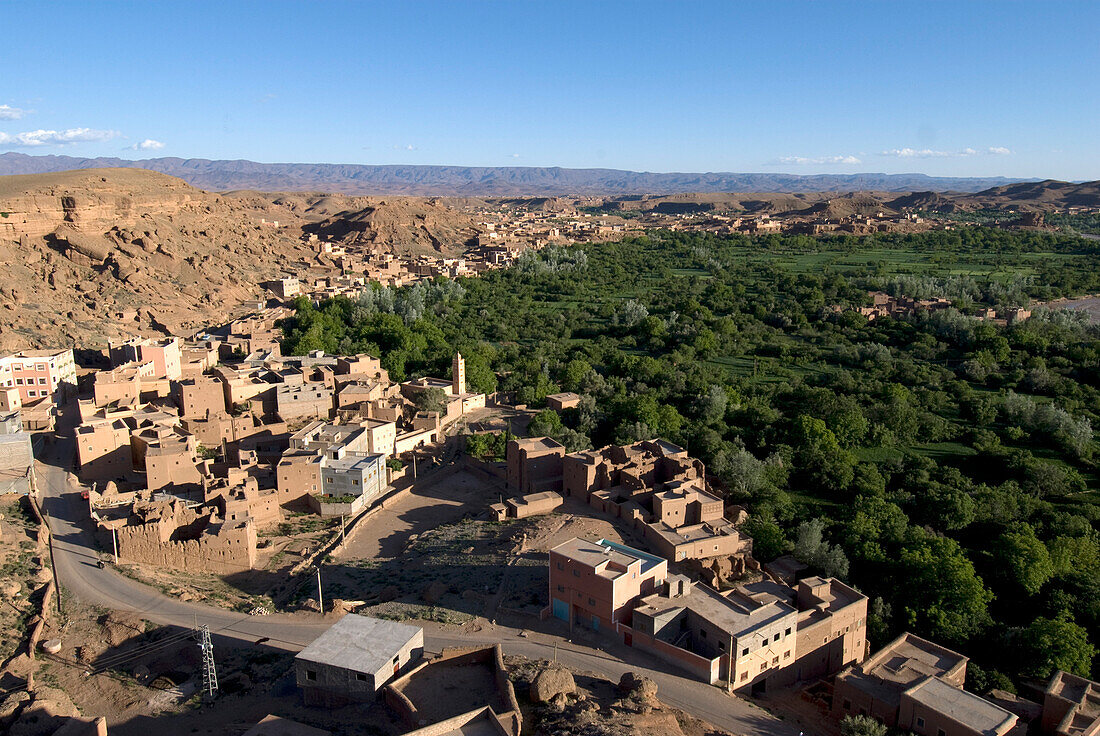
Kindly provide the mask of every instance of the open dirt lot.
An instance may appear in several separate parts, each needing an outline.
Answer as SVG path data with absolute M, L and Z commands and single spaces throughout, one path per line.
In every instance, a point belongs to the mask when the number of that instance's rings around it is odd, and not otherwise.
M 417 488 L 391 508 L 382 510 L 358 528 L 346 548 L 322 568 L 326 596 L 365 603 L 360 613 L 398 619 L 412 618 L 457 623 L 479 616 L 495 618 L 499 615 L 536 616 L 547 603 L 546 553 L 552 547 L 575 536 L 624 540 L 609 521 L 591 517 L 588 506 L 568 504 L 564 513 L 497 523 L 482 518 L 488 505 L 499 498 L 497 487 L 464 471 Z M 300 596 L 315 595 L 312 584 L 303 584 Z

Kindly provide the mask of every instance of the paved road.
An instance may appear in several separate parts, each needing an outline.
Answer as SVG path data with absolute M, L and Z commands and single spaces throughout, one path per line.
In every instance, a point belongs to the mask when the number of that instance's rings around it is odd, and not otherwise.
M 121 611 L 132 612 L 156 624 L 191 628 L 208 624 L 214 635 L 294 651 L 299 651 L 333 623 L 320 615 L 286 614 L 255 617 L 170 598 L 109 568 L 98 568 L 84 502 L 66 470 L 71 467 L 74 451 L 71 438 L 63 437 L 44 447 L 37 475 L 44 509 L 54 534 L 54 553 L 58 576 L 67 591 L 86 602 Z M 800 730 L 742 699 L 727 695 L 719 689 L 668 671 L 651 669 L 654 661 L 634 650 L 614 642 L 590 640 L 595 646 L 576 640 L 569 642 L 553 635 L 490 625 L 475 633 L 429 625 L 425 627 L 425 647 L 434 652 L 445 647 L 500 642 L 506 654 L 557 660 L 572 668 L 589 671 L 616 682 L 628 670 L 650 677 L 658 684 L 660 700 L 736 734 L 766 734 L 770 736 L 795 736 Z

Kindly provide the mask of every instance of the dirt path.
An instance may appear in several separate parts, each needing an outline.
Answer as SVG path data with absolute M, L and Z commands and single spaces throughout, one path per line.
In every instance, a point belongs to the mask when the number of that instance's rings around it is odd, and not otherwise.
M 459 521 L 467 514 L 480 514 L 493 499 L 489 498 L 486 484 L 464 470 L 426 486 L 416 486 L 390 508 L 385 508 L 360 525 L 347 545 L 335 556 L 339 560 L 370 559 L 391 559 L 398 556 L 406 547 L 413 535 L 418 535 L 437 527 Z

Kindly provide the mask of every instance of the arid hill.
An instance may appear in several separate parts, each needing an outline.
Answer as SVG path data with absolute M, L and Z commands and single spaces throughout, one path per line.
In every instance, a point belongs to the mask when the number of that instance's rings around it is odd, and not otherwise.
M 873 216 L 878 213 L 893 214 L 893 210 L 872 194 L 865 192 L 856 192 L 840 197 L 832 198 L 811 207 L 799 214 L 815 216 L 833 220 L 856 216 Z
M 1046 210 L 1071 206 L 1093 208 L 1100 207 L 1100 181 L 1074 183 L 1052 180 L 1047 180 L 1040 182 L 1022 183 L 992 188 L 970 195 L 963 195 L 957 198 L 960 203 L 975 208 L 1002 208 L 1009 205 L 1039 210 Z
M 172 176 L 135 169 L 99 169 L 0 178 L 0 296 L 0 350 L 51 345 L 104 345 L 107 339 L 134 335 L 181 334 L 228 319 L 244 301 L 261 295 L 260 283 L 283 275 L 290 264 L 316 260 L 314 252 L 302 242 L 303 227 L 345 229 L 352 240 L 389 244 L 395 251 L 446 250 L 470 238 L 469 219 L 431 200 L 379 200 L 319 195 L 272 195 L 240 191 L 221 195 L 201 191 Z
M 305 225 L 303 231 L 349 245 L 365 246 L 375 250 L 403 255 L 430 253 L 448 256 L 460 255 L 479 232 L 473 217 L 447 205 L 439 199 L 401 198 L 384 199 L 356 197 L 347 202 L 350 208 L 339 211 L 321 221 Z M 311 215 L 321 213 L 317 208 L 308 208 L 307 213 Z M 331 198 L 326 197 L 326 210 L 330 209 Z

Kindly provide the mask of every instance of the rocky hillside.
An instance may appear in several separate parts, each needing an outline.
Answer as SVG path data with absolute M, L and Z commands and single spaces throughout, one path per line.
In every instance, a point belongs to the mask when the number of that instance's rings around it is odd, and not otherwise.
M 242 302 L 261 295 L 260 283 L 284 274 L 292 264 L 315 261 L 315 254 L 302 240 L 303 233 L 315 233 L 350 244 L 362 244 L 398 253 L 459 254 L 477 231 L 471 216 L 436 199 L 355 197 L 314 194 L 266 194 L 244 190 L 217 195 L 197 189 L 174 177 L 137 169 L 97 169 L 35 175 L 0 177 L 0 258 L 7 265 L 0 273 L 0 350 L 46 345 L 104 345 L 107 339 L 134 335 L 187 334 L 203 326 L 221 323 L 238 311 Z
M 286 264 L 312 256 L 300 242 L 300 218 L 268 199 L 224 197 L 197 190 L 178 179 L 148 171 L 107 169 L 0 178 L 0 257 L 7 266 L 0 271 L 0 349 L 61 344 L 104 344 L 106 339 L 137 334 L 182 333 L 225 318 L 244 300 L 259 295 L 258 283 L 277 276 Z M 277 229 L 260 223 L 262 218 L 286 221 L 289 226 Z
M 307 224 L 304 228 L 305 232 L 350 245 L 403 255 L 428 253 L 448 256 L 461 254 L 479 232 L 473 217 L 449 206 L 440 199 L 344 197 L 347 208 L 336 212 L 318 222 Z M 313 205 L 306 209 L 306 215 L 315 216 L 332 209 L 333 197 L 324 197 L 325 204 L 323 208 Z M 276 201 L 286 204 L 290 197 L 283 197 Z

